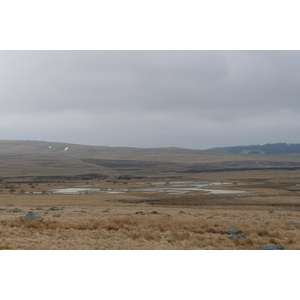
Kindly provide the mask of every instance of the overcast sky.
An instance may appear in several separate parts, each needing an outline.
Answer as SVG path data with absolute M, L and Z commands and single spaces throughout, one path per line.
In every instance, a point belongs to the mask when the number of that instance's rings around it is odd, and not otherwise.
M 95 145 L 141 147 L 178 147 L 200 149 L 206 149 L 211 147 L 273 143 L 277 142 L 300 143 L 299 133 L 300 129 L 300 51 L 173 51 L 0 51 L 0 78 L 1 82 L 0 105 L 0 139 L 40 140 Z

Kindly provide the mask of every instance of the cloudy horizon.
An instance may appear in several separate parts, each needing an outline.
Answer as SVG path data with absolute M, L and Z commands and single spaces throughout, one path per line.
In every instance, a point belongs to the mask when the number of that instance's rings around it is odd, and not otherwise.
M 216 147 L 284 142 L 289 143 L 300 143 L 296 135 L 300 127 L 300 88 L 297 82 L 300 74 L 300 51 L 140 51 L 0 51 L 1 79 L 2 85 L 1 89 L 0 118 L 1 140 L 38 140 L 82 144 L 149 148 L 162 147 L 176 147 L 196 149 L 205 149 Z

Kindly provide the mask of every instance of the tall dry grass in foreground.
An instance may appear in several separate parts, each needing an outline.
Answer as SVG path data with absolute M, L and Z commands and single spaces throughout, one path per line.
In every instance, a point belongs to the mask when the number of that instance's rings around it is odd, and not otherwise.
M 292 225 L 276 224 L 267 228 L 258 228 L 247 222 L 238 222 L 239 231 L 245 234 L 247 238 L 229 240 L 230 233 L 224 229 L 237 226 L 237 222 L 230 220 L 215 220 L 199 218 L 193 218 L 176 219 L 157 215 L 155 216 L 136 216 L 92 217 L 84 220 L 80 219 L 71 221 L 57 221 L 47 220 L 43 222 L 34 221 L 30 222 L 5 220 L 0 221 L 0 249 L 213 249 L 259 249 L 259 245 L 270 243 L 275 243 L 291 249 L 299 249 L 300 230 Z

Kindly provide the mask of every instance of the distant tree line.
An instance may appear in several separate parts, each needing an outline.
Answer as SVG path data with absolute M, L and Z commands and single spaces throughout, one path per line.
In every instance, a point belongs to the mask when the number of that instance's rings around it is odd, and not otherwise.
M 275 143 L 274 144 L 256 145 L 245 146 L 223 147 L 218 147 L 209 149 L 209 150 L 214 151 L 219 151 L 233 153 L 240 153 L 243 151 L 248 151 L 249 154 L 258 154 L 262 153 L 269 154 L 279 154 L 296 153 L 300 153 L 300 144 Z

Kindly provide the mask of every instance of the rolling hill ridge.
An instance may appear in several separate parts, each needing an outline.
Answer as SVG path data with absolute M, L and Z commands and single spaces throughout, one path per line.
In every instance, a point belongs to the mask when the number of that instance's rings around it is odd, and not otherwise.
M 222 172 L 252 170 L 277 169 L 287 169 L 292 170 L 300 168 L 300 154 L 298 153 L 268 155 L 263 153 L 259 155 L 246 155 L 239 153 L 229 153 L 213 150 L 197 150 L 172 147 L 168 148 L 139 148 L 94 146 L 65 143 L 37 141 L 16 141 L 2 140 L 0 143 L 0 177 L 33 176 L 73 176 L 87 174 L 102 174 L 120 176 L 155 176 L 188 173 L 211 172 Z

